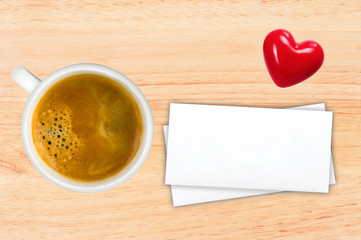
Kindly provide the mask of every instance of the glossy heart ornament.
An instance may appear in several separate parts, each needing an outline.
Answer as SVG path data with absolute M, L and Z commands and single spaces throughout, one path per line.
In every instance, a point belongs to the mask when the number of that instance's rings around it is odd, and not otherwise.
M 322 47 L 317 42 L 311 41 L 306 41 L 299 43 L 296 42 L 290 32 L 282 29 L 278 29 L 269 33 L 264 40 L 263 50 L 265 62 L 270 75 L 276 85 L 283 88 L 292 86 L 305 80 L 314 74 L 321 66 L 324 59 L 324 55 Z

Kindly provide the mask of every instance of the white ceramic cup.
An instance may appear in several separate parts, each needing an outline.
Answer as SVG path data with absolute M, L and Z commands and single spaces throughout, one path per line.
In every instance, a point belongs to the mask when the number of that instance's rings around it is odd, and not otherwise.
M 68 66 L 60 69 L 51 74 L 41 81 L 22 66 L 17 66 L 11 73 L 12 78 L 16 82 L 30 94 L 31 94 L 27 102 L 23 113 L 22 122 L 22 138 L 25 149 L 28 156 L 35 168 L 47 179 L 57 185 L 66 189 L 78 192 L 96 192 L 108 190 L 123 183 L 139 170 L 149 154 L 152 145 L 154 128 L 152 113 L 149 105 L 145 97 L 137 86 L 125 76 L 119 72 L 108 67 L 96 64 L 86 63 L 81 63 Z M 108 178 L 99 181 L 85 182 L 77 181 L 66 177 L 60 174 L 47 165 L 40 157 L 37 152 L 33 143 L 31 125 L 34 111 L 39 101 L 47 90 L 55 83 L 69 76 L 85 73 L 95 74 L 108 77 L 126 88 L 132 95 L 136 101 L 141 111 L 143 122 L 143 135 L 141 140 L 141 144 L 133 160 L 122 170 L 118 173 Z

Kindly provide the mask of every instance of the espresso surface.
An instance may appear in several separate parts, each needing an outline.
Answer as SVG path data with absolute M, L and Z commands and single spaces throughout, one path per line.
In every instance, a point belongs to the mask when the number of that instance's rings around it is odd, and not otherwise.
M 32 121 L 32 133 L 34 144 L 40 156 L 46 164 L 64 176 L 81 181 L 94 181 L 109 177 L 117 173 L 127 165 L 134 157 L 139 147 L 143 129 L 142 117 L 136 101 L 126 89 L 106 77 L 92 74 L 81 74 L 66 78 L 53 85 L 42 98 L 35 109 Z

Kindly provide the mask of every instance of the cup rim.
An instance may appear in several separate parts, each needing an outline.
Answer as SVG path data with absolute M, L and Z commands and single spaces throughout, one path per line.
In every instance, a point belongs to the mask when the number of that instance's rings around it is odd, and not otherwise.
M 102 65 L 91 63 L 80 63 L 64 67 L 52 73 L 39 83 L 28 99 L 23 112 L 21 132 L 24 145 L 27 154 L 34 167 L 47 179 L 51 182 L 65 189 L 77 192 L 87 192 L 87 193 L 104 191 L 115 187 L 125 182 L 138 171 L 145 161 L 151 149 L 154 135 L 154 128 L 152 112 L 148 102 L 139 88 L 129 79 L 121 73 L 111 68 Z M 33 143 L 31 127 L 32 119 L 34 111 L 38 103 L 48 89 L 56 83 L 69 76 L 83 73 L 92 73 L 105 76 L 120 84 L 127 89 L 136 101 L 141 112 L 143 123 L 143 134 L 141 143 L 136 154 L 130 163 L 121 171 L 110 177 L 102 180 L 86 182 L 74 180 L 64 176 L 57 172 L 46 164 L 41 158 L 37 152 Z

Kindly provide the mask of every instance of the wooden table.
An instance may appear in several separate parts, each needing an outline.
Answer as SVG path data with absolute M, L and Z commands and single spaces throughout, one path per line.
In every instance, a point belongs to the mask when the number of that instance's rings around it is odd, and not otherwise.
M 361 1 L 239 1 L 127 1 L 9 1 L 0 1 L 0 133 L 0 239 L 234 239 L 361 239 L 361 5 Z M 168 122 L 168 106 L 171 101 L 245 106 L 286 107 L 325 102 L 329 111 L 334 111 L 333 150 L 337 181 L 328 194 L 284 193 L 210 203 L 176 208 L 172 207 L 170 189 L 164 185 L 165 151 L 162 126 Z M 40 175 L 31 164 L 24 150 L 20 134 L 22 113 L 28 94 L 11 80 L 10 71 L 21 63 L 41 79 L 61 67 L 78 62 L 92 62 L 106 65 L 121 71 L 138 85 L 149 101 L 154 115 L 155 135 L 151 153 L 140 171 L 124 184 L 109 191 L 93 194 L 74 193 L 55 186 Z M 297 41 L 311 39 L 319 42 L 325 50 L 325 61 L 319 72 L 305 82 L 287 89 L 277 88 L 268 75 L 263 59 L 262 44 L 267 32 L 277 28 L 285 28 L 292 32 Z

